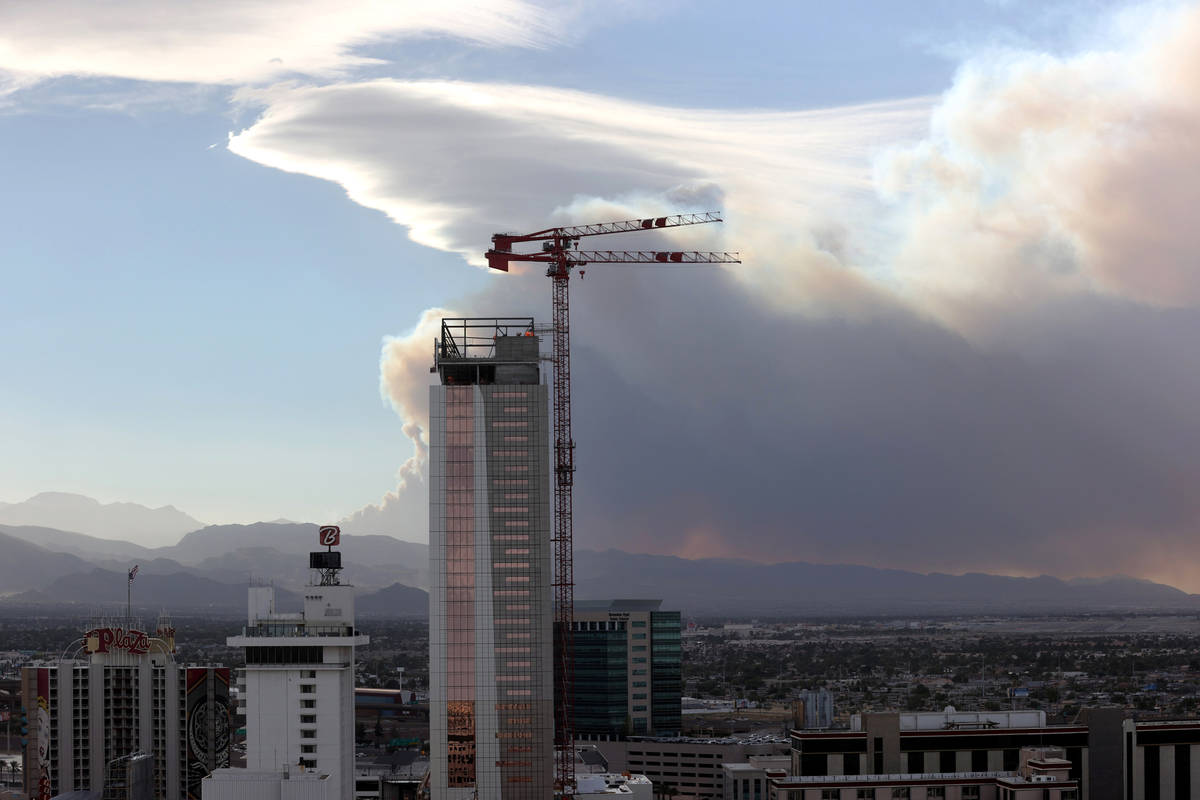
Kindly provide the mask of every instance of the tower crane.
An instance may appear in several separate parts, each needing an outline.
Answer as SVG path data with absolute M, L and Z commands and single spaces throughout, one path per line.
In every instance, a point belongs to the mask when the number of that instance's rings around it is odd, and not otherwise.
M 559 700 L 556 710 L 557 770 L 564 797 L 573 795 L 575 784 L 573 718 L 573 522 L 574 442 L 572 437 L 569 318 L 569 281 L 572 270 L 591 264 L 621 263 L 662 264 L 741 263 L 737 253 L 686 251 L 588 251 L 578 249 L 581 237 L 722 222 L 718 212 L 707 212 L 544 229 L 526 234 L 495 233 L 486 256 L 489 268 L 507 272 L 511 262 L 546 263 L 546 275 L 552 279 L 553 359 L 554 509 L 553 523 L 555 627 L 559 640 L 557 672 Z M 540 243 L 541 249 L 526 253 L 513 252 L 514 244 Z

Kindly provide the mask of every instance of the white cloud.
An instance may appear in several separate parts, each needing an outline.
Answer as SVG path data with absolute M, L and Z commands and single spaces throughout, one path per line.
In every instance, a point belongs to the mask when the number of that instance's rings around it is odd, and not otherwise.
M 433 342 L 440 332 L 440 319 L 459 315 L 442 308 L 424 310 L 414 329 L 405 336 L 386 338 L 380 358 L 380 391 L 404 422 L 403 431 L 413 444 L 413 455 L 399 468 L 397 489 L 387 494 L 379 504 L 370 505 L 345 518 L 341 523 L 349 533 L 382 533 L 413 541 L 425 540 L 428 528 L 428 503 L 426 482 L 428 450 L 428 369 L 433 353 Z
M 926 125 L 929 101 L 913 100 L 803 112 L 727 112 L 659 107 L 580 92 L 541 87 L 437 81 L 381 80 L 319 87 L 279 87 L 239 92 L 240 101 L 263 103 L 266 111 L 250 128 L 230 137 L 231 151 L 263 164 L 340 183 L 356 203 L 380 210 L 409 229 L 415 242 L 458 253 L 478 265 L 494 231 L 542 227 L 548 221 L 628 216 L 721 203 L 728 211 L 727 237 L 715 231 L 687 231 L 687 239 L 699 248 L 737 247 L 754 267 L 740 272 L 771 301 L 849 312 L 879 301 L 878 292 L 842 266 L 860 263 L 872 237 L 849 234 L 857 215 L 868 219 L 874 207 L 871 156 L 881 146 L 916 137 Z
M 963 331 L 991 330 L 1011 324 L 1004 318 L 1035 303 L 1094 293 L 1153 305 L 1193 307 L 1200 303 L 1200 273 L 1195 270 L 1195 253 L 1200 250 L 1200 228 L 1191 222 L 1200 200 L 1200 183 L 1191 177 L 1200 173 L 1200 5 L 1152 14 L 1144 10 L 1136 37 L 1067 57 L 1025 52 L 990 55 L 967 63 L 935 112 L 932 135 L 918 145 L 898 149 L 879 166 L 881 186 L 896 202 L 898 241 L 893 267 L 908 297 Z
M 665 108 L 543 87 L 388 81 L 242 92 L 241 99 L 266 108 L 258 122 L 230 139 L 233 152 L 270 166 L 337 182 L 357 201 L 409 227 L 414 240 L 478 261 L 492 232 L 723 205 L 727 229 L 682 232 L 698 248 L 742 249 L 747 263 L 727 277 L 688 280 L 639 271 L 583 283 L 573 321 L 580 335 L 576 384 L 581 473 L 580 546 L 638 542 L 651 530 L 667 549 L 702 522 L 711 549 L 735 540 L 740 553 L 756 541 L 764 557 L 882 558 L 916 567 L 905 553 L 945 552 L 944 568 L 1011 563 L 1012 554 L 977 542 L 1021 540 L 1062 573 L 1081 568 L 1078 553 L 1094 554 L 1089 570 L 1131 556 L 1125 542 L 1170 541 L 1197 516 L 1190 494 L 1197 436 L 1179 398 L 1197 396 L 1175 337 L 1195 326 L 1160 315 L 1155 305 L 1196 305 L 1200 286 L 1189 264 L 1200 228 L 1190 224 L 1200 167 L 1200 12 L 1193 6 L 1123 43 L 1068 57 L 1019 52 L 971 61 L 939 103 L 918 100 L 815 112 L 726 112 Z M 497 280 L 479 297 L 458 301 L 463 308 L 513 310 L 545 305 L 545 280 L 530 274 Z M 402 359 L 387 381 L 406 426 L 424 423 L 413 397 L 428 383 L 425 354 Z M 958 332 L 990 345 L 1014 331 L 1062 343 L 1051 359 L 1040 341 L 1032 359 L 965 345 Z M 701 498 L 687 493 L 732 463 L 734 488 Z M 744 385 L 769 386 L 746 415 Z M 611 443 L 607 432 L 638 422 L 629 440 Z M 1138 562 L 1147 574 L 1165 568 L 1161 560 Z M 1119 384 L 1136 359 L 1138 383 Z M 941 327 L 916 320 L 912 311 L 939 319 Z M 644 465 L 630 450 L 656 454 Z M 1152 399 L 1139 386 L 1164 387 Z M 1146 531 L 1131 539 L 1112 532 Z
M 141 80 L 235 85 L 273 81 L 287 75 L 334 77 L 376 62 L 355 52 L 363 46 L 420 36 L 448 36 L 486 45 L 542 46 L 566 22 L 563 12 L 523 0 L 441 0 L 437 3 L 385 0 L 338 2 L 331 0 L 209 0 L 205 2 L 136 0 L 114 3 L 85 0 L 11 0 L 0 5 L 0 71 L 21 82 L 64 75 L 117 77 Z

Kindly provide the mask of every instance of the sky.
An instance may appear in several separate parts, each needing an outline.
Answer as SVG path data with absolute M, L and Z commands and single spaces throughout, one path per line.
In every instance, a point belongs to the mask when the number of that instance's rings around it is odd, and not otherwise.
M 1200 4 L 1024 0 L 811 3 L 621 2 L 332 3 L 327 0 L 222 0 L 164 5 L 146 0 L 20 0 L 0 6 L 0 426 L 0 503 L 51 490 L 180 509 L 209 524 L 288 518 L 425 541 L 427 390 L 434 332 L 441 315 L 549 315 L 549 282 L 534 271 L 488 275 L 481 262 L 491 233 L 691 211 L 721 210 L 725 224 L 595 245 L 739 250 L 743 264 L 699 268 L 594 267 L 572 287 L 577 546 L 712 557 L 856 563 L 931 571 L 1072 575 L 1132 574 L 1200 591 L 1198 370 L 1200 205 Z

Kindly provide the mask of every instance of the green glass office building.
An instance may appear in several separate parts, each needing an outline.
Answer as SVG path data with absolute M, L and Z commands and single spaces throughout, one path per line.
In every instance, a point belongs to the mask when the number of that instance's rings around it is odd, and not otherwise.
M 661 600 L 612 600 L 608 601 L 576 601 L 574 630 L 575 672 L 575 732 L 580 739 L 618 739 L 631 735 L 677 736 L 681 729 L 681 612 L 660 610 Z

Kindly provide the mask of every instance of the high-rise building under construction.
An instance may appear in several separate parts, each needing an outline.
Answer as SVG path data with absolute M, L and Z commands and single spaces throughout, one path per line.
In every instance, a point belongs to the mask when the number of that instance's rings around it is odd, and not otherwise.
M 430 664 L 431 788 L 433 797 L 490 800 L 552 797 L 554 778 L 553 614 L 551 594 L 550 436 L 548 387 L 540 382 L 539 346 L 531 318 L 511 319 L 445 319 L 435 346 L 435 367 L 440 379 L 430 393 Z

